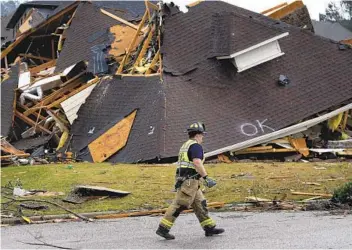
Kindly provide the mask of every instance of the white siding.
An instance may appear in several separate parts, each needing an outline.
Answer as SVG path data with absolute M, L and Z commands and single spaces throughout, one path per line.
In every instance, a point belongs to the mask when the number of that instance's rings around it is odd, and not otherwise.
M 73 96 L 61 103 L 61 107 L 62 107 L 65 113 L 68 120 L 69 120 L 70 124 L 73 124 L 73 121 L 78 117 L 77 114 L 82 104 L 85 103 L 86 99 L 90 94 L 96 85 L 97 84 L 92 85 Z

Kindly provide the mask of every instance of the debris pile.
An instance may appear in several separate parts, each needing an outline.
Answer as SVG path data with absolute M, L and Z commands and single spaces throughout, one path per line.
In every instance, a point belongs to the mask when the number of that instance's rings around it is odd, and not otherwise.
M 12 28 L 15 40 L 2 46 L 1 61 L 1 136 L 2 164 L 41 164 L 51 162 L 89 161 L 94 162 L 175 162 L 181 144 L 186 139 L 183 130 L 194 121 L 203 121 L 210 133 L 204 143 L 207 159 L 230 162 L 246 159 L 276 159 L 288 161 L 317 161 L 322 159 L 349 158 L 352 154 L 352 120 L 351 55 L 352 51 L 348 45 L 342 45 L 316 35 L 308 12 L 302 1 L 279 5 L 261 13 L 256 13 L 219 1 L 198 1 L 188 6 L 188 12 L 183 13 L 174 4 L 146 1 L 75 1 L 62 3 L 39 2 L 23 3 L 11 18 L 7 27 Z

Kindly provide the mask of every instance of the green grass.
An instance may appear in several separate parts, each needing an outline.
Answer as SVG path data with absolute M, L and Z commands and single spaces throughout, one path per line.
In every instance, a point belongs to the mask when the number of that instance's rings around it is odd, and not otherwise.
M 116 210 L 146 209 L 167 207 L 176 194 L 173 193 L 175 165 L 136 165 L 120 164 L 114 165 L 107 163 L 100 164 L 80 163 L 75 163 L 73 169 L 67 169 L 68 164 L 31 166 L 9 166 L 1 169 L 1 186 L 5 185 L 10 181 L 14 182 L 19 177 L 24 189 L 43 189 L 49 191 L 64 192 L 65 196 L 44 198 L 58 203 L 77 212 L 90 212 Z M 343 184 L 352 180 L 352 163 L 235 163 L 233 164 L 208 164 L 206 167 L 209 175 L 217 180 L 218 185 L 211 189 L 206 189 L 205 192 L 208 202 L 224 202 L 228 203 L 244 201 L 246 196 L 251 196 L 255 195 L 262 198 L 281 198 L 285 193 L 288 200 L 298 200 L 310 197 L 304 196 L 294 196 L 289 193 L 293 191 L 324 193 L 330 193 Z M 102 186 L 131 192 L 131 194 L 123 198 L 88 201 L 78 205 L 67 203 L 61 201 L 71 190 L 77 184 Z M 51 209 L 44 212 L 36 212 L 38 214 L 57 214 L 66 212 L 50 205 Z M 319 182 L 320 186 L 305 185 L 301 182 Z M 285 179 L 268 179 L 274 176 L 289 176 Z M 231 178 L 242 173 L 251 177 L 246 176 Z M 325 167 L 325 170 L 318 170 L 313 167 Z M 325 180 L 332 178 L 344 178 L 331 181 Z M 34 212 L 26 210 L 30 215 Z M 35 199 L 44 197 L 31 197 Z

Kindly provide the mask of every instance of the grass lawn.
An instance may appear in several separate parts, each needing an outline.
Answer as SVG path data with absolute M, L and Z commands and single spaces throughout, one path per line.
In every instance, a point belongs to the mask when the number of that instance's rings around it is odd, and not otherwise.
M 1 186 L 5 185 L 11 180 L 13 184 L 18 177 L 25 189 L 43 189 L 49 191 L 64 192 L 65 196 L 53 197 L 31 197 L 35 199 L 48 199 L 58 203 L 78 213 L 115 210 L 149 209 L 167 207 L 174 197 L 175 193 L 173 193 L 175 165 L 136 165 L 120 164 L 114 165 L 107 163 L 100 164 L 82 163 L 74 163 L 72 169 L 67 168 L 69 164 L 30 166 L 13 166 L 1 168 Z M 208 164 L 206 166 L 209 176 L 217 179 L 218 185 L 211 189 L 206 189 L 205 192 L 208 202 L 224 202 L 228 203 L 244 201 L 246 196 L 255 196 L 263 198 L 280 198 L 287 193 L 287 200 L 301 200 L 310 196 L 303 196 L 291 195 L 291 191 L 296 191 L 322 193 L 331 193 L 342 184 L 352 180 L 352 163 L 261 163 Z M 123 198 L 88 201 L 78 205 L 67 203 L 61 201 L 70 191 L 77 184 L 101 186 L 132 192 L 131 194 Z M 50 210 L 43 212 L 24 211 L 26 215 L 53 214 L 67 213 L 63 210 L 50 206 Z M 316 182 L 322 185 L 308 185 L 303 182 Z

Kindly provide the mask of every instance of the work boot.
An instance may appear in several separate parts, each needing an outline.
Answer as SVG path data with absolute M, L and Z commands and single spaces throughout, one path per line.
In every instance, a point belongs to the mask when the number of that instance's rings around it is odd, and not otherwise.
M 225 233 L 225 230 L 221 228 L 215 228 L 215 226 L 213 227 L 206 227 L 204 228 L 205 232 L 205 236 L 211 236 L 223 233 L 224 231 Z
M 156 232 L 156 234 L 160 236 L 165 238 L 167 240 L 171 240 L 175 239 L 175 236 L 171 234 L 170 234 L 168 229 L 162 226 L 159 226 Z

